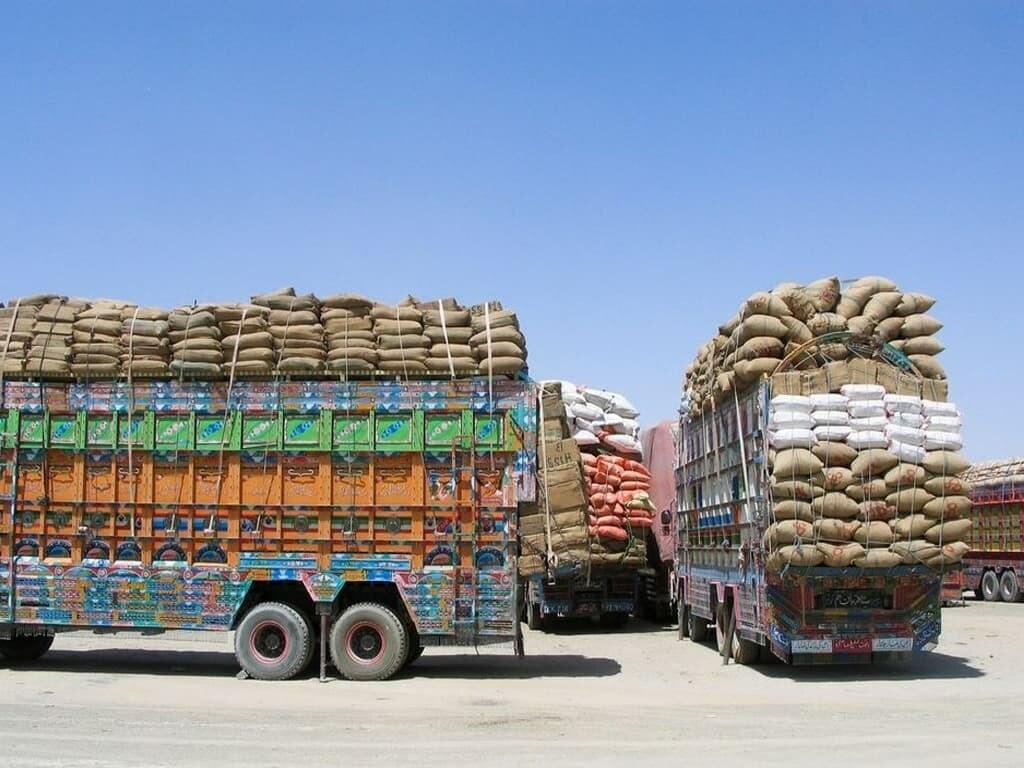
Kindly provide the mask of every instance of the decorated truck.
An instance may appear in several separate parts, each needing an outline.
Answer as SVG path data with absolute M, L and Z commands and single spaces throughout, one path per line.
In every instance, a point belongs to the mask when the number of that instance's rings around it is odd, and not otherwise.
M 615 627 L 623 624 L 636 612 L 641 573 L 646 561 L 646 536 L 653 522 L 653 505 L 649 497 L 650 473 L 642 463 L 635 409 L 622 396 L 602 390 L 578 388 L 567 382 L 544 382 L 539 412 L 542 439 L 538 446 L 538 501 L 521 507 L 520 574 L 523 580 L 523 613 L 530 629 L 546 628 L 559 619 L 590 619 L 602 626 Z
M 372 336 L 391 347 L 365 300 L 344 298 L 334 308 L 313 304 L 328 320 L 310 324 L 300 358 L 286 357 L 272 323 L 282 318 L 266 306 L 213 309 L 202 326 L 147 319 L 152 340 L 136 344 L 138 309 L 92 311 L 76 306 L 66 340 L 40 328 L 41 303 L 32 326 L 18 325 L 26 303 L 4 311 L 8 344 L 25 334 L 28 352 L 0 378 L 0 652 L 12 663 L 37 658 L 65 631 L 233 630 L 235 655 L 242 670 L 254 679 L 290 679 L 317 661 L 323 678 L 329 658 L 340 675 L 356 681 L 390 678 L 429 646 L 513 643 L 521 653 L 515 556 L 517 506 L 535 494 L 536 385 L 521 375 L 491 373 L 490 366 L 522 367 L 522 361 L 445 357 L 449 375 L 431 374 L 417 357 L 386 356 L 409 367 L 404 373 L 353 342 Z M 176 357 L 182 325 L 192 339 L 215 339 L 229 360 L 239 361 L 237 340 L 246 328 L 269 339 L 267 368 L 219 363 L 170 367 L 167 360 L 213 359 L 211 343 L 192 348 L 212 354 Z M 78 334 L 84 317 L 86 327 L 111 328 L 106 346 L 126 359 L 104 364 L 88 354 L 94 372 L 66 365 L 92 335 Z M 342 356 L 321 335 L 339 317 L 370 330 L 346 337 Z M 428 313 L 411 306 L 381 309 L 380 317 L 401 317 L 385 330 L 400 329 Z M 463 340 L 473 335 L 469 313 L 448 306 L 445 336 L 464 326 Z M 32 354 L 44 332 L 47 350 L 66 348 L 60 357 Z M 64 323 L 63 300 L 51 325 Z M 471 345 L 459 343 L 458 354 L 471 355 Z M 405 338 L 410 349 L 426 335 Z
M 962 495 L 958 474 L 968 466 L 960 456 L 959 416 L 947 397 L 945 374 L 933 356 L 940 350 L 932 337 L 941 325 L 926 313 L 935 299 L 900 291 L 885 278 L 865 278 L 841 288 L 838 279 L 830 278 L 805 286 L 790 284 L 751 296 L 687 370 L 677 470 L 678 536 L 674 590 L 681 635 L 700 642 L 712 634 L 722 656 L 747 665 L 772 655 L 793 664 L 866 662 L 934 648 L 941 630 L 941 586 L 947 572 L 957 569 L 968 547 L 962 540 L 971 527 L 969 500 Z
M 972 497 L 975 525 L 967 540 L 971 548 L 963 561 L 962 590 L 972 590 L 975 598 L 990 601 L 1019 602 L 1024 596 L 1024 538 L 1022 534 L 1022 513 L 1024 509 L 1024 459 L 1014 458 L 975 464 L 961 476 L 965 492 Z

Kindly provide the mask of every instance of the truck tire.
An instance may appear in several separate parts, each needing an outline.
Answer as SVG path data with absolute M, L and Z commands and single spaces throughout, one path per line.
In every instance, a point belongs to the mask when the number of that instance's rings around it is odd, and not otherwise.
M 694 612 L 692 607 L 686 606 L 687 630 L 688 635 L 693 642 L 700 643 L 705 642 L 708 637 L 708 625 L 707 620 L 699 616 Z
M 527 625 L 530 630 L 541 630 L 543 627 L 543 620 L 540 614 L 540 606 L 531 601 L 526 604 L 526 621 Z
M 17 637 L 6 640 L 0 640 L 0 655 L 13 664 L 33 661 L 43 656 L 50 648 L 55 640 L 53 635 L 39 636 Z
M 1020 601 L 1021 595 L 1019 581 L 1013 569 L 1007 569 L 1001 574 L 999 582 L 999 590 L 1002 601 L 1011 603 Z
M 755 642 L 741 637 L 737 631 L 733 633 L 732 652 L 732 657 L 735 663 L 745 665 L 750 665 L 759 663 L 760 659 L 760 650 L 761 646 Z
M 349 680 L 358 681 L 382 680 L 392 677 L 402 666 L 409 656 L 409 636 L 402 622 L 388 607 L 375 603 L 358 603 L 347 608 L 335 622 L 330 634 L 330 649 L 333 662 L 340 674 Z
M 985 601 L 993 602 L 1001 600 L 1000 587 L 1000 581 L 999 577 L 995 571 L 989 570 L 984 573 L 981 583 L 981 589 L 982 595 Z
M 276 602 L 265 602 L 257 605 L 249 611 L 238 625 L 234 640 L 236 660 L 249 677 L 260 680 L 288 680 L 306 669 L 310 662 L 313 645 L 309 622 L 293 606 Z

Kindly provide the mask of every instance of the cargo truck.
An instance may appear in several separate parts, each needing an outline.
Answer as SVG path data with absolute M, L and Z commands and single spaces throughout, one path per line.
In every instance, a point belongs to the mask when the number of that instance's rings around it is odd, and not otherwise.
M 675 589 L 680 635 L 700 643 L 712 635 L 722 655 L 744 665 L 766 659 L 769 653 L 792 664 L 859 663 L 935 648 L 940 631 L 942 568 L 899 564 L 884 568 L 788 564 L 772 568 L 763 536 L 773 520 L 769 427 L 773 417 L 772 400 L 786 374 L 769 377 L 736 395 L 733 403 L 681 419 L 681 444 L 678 470 L 679 518 Z
M 353 681 L 390 678 L 429 646 L 511 643 L 523 651 L 517 614 L 516 505 L 535 498 L 536 386 L 526 378 L 488 377 L 444 380 L 346 380 L 314 378 L 233 381 L 148 380 L 80 381 L 0 381 L 0 497 L 0 654 L 13 663 L 41 657 L 61 632 L 72 630 L 159 632 L 167 630 L 234 631 L 234 650 L 240 668 L 253 679 L 288 680 L 318 660 L 322 678 L 329 656 L 340 675 Z
M 975 524 L 968 539 L 971 548 L 963 562 L 963 590 L 972 590 L 975 598 L 990 601 L 1019 602 L 1024 596 L 1024 540 L 1022 536 L 1022 513 L 1024 509 L 1024 460 L 1018 458 L 976 464 L 961 477 L 970 486 Z

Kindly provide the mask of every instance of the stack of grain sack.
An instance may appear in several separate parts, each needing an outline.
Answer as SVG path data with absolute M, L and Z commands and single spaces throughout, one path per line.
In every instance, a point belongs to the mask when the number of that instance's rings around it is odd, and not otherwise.
M 422 303 L 410 296 L 393 306 L 351 293 L 333 294 L 322 300 L 289 287 L 251 297 L 250 303 L 196 304 L 167 310 L 107 299 L 90 301 L 47 294 L 16 299 L 0 309 L 0 374 L 39 377 L 113 378 L 124 375 L 211 378 L 268 375 L 365 374 L 379 371 L 403 375 L 432 373 L 436 375 L 513 374 L 526 370 L 526 345 L 515 313 L 492 301 L 466 309 L 453 299 Z
M 650 473 L 640 462 L 620 454 L 603 451 L 598 443 L 583 448 L 570 434 L 570 416 L 565 407 L 564 394 L 577 391 L 574 386 L 555 381 L 542 383 L 541 406 L 542 415 L 538 501 L 534 504 L 522 504 L 520 514 L 520 540 L 523 547 L 518 569 L 523 576 L 565 569 L 582 574 L 605 565 L 639 568 L 646 560 L 645 529 L 650 527 L 654 508 L 649 496 Z
M 969 549 L 963 540 L 971 525 L 969 499 L 958 476 L 970 465 L 961 455 L 960 414 L 948 397 L 945 371 L 934 357 L 944 349 L 933 335 L 943 326 L 927 313 L 936 301 L 922 294 L 902 292 L 884 277 L 858 279 L 842 290 L 836 277 L 819 280 L 805 287 L 787 283 L 769 292 L 753 294 L 687 370 L 686 399 L 692 412 L 733 404 L 733 392 L 770 375 L 771 395 L 768 426 L 771 517 L 762 538 L 770 570 L 781 570 L 788 565 L 877 568 L 919 564 L 939 569 L 958 563 Z
M 638 412 L 625 396 L 614 392 L 582 386 L 578 387 L 569 382 L 561 381 L 562 398 L 571 437 L 582 447 L 601 446 L 615 453 L 634 459 L 640 459 L 642 450 L 639 437 Z

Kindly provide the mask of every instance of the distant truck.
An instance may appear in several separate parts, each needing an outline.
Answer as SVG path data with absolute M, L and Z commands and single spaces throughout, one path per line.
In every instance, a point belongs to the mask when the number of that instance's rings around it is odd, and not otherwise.
M 651 473 L 650 497 L 655 509 L 655 518 L 647 533 L 647 565 L 638 571 L 638 591 L 636 613 L 637 617 L 657 622 L 667 622 L 675 619 L 676 613 L 671 591 L 677 538 L 676 523 L 676 508 L 675 471 L 678 436 L 678 423 L 673 420 L 664 420 L 643 430 L 641 434 L 644 462 Z
M 976 464 L 962 475 L 963 482 L 971 488 L 972 514 L 975 524 L 968 538 L 970 550 L 963 561 L 963 589 L 973 591 L 975 598 L 990 601 L 1019 602 L 1024 596 L 1024 541 L 1022 537 L 1022 514 L 1024 510 L 1024 459 L 1017 458 Z

